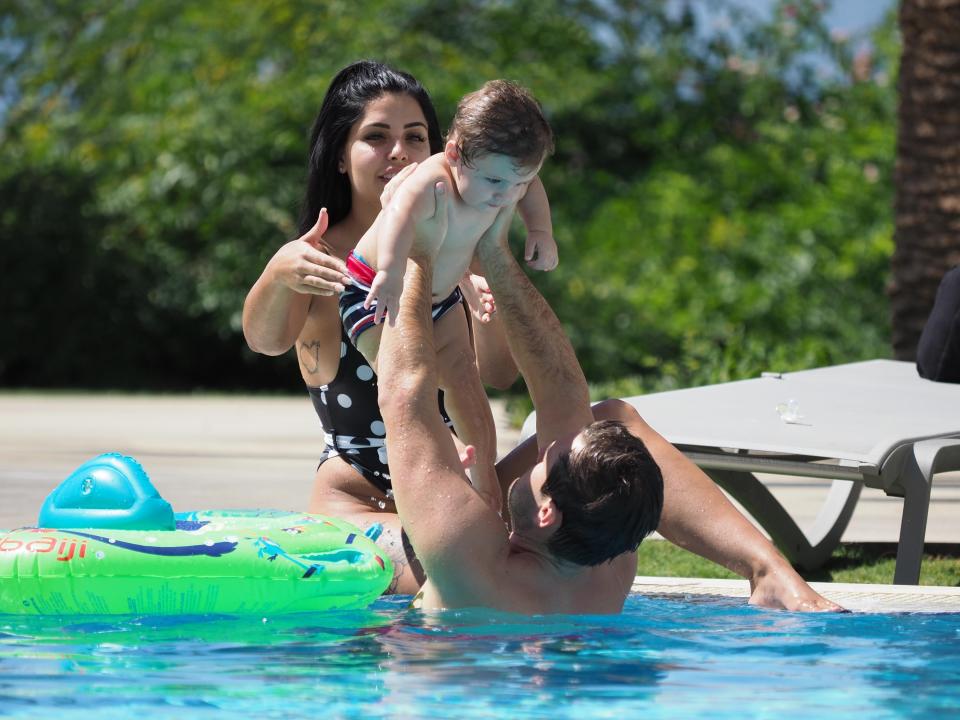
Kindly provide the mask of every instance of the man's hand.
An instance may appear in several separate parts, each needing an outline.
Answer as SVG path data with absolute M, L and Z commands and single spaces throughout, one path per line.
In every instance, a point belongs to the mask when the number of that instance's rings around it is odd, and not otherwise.
M 375 275 L 371 288 L 364 302 L 364 308 L 369 309 L 376 302 L 374 321 L 377 325 L 387 318 L 392 326 L 394 324 L 399 310 L 400 298 L 403 288 L 403 278 L 405 267 L 398 268 L 388 259 Z M 428 222 L 421 222 L 409 251 L 409 258 L 413 260 L 424 259 L 433 260 L 444 240 L 448 224 L 448 201 L 444 182 L 437 182 L 434 187 L 435 209 Z M 390 183 L 399 178 L 399 173 Z
M 397 190 L 410 175 L 414 172 L 419 163 L 414 162 L 404 168 L 398 173 L 388 182 L 380 196 L 381 208 L 386 208 L 390 203 Z
M 446 237 L 449 221 L 448 213 L 449 201 L 445 183 L 439 180 L 434 186 L 435 209 L 432 217 L 420 223 L 419 231 L 416 235 L 411 250 L 411 257 L 420 256 L 425 256 L 431 259 L 435 258 Z
M 537 444 L 542 448 L 555 440 L 584 427 L 592 421 L 587 383 L 570 343 L 556 315 L 530 281 L 507 248 L 505 235 L 513 208 L 502 208 L 492 225 L 483 235 L 477 245 L 476 254 L 485 277 L 497 299 L 498 317 L 506 332 L 512 356 L 526 383 L 537 412 Z
M 478 242 L 475 252 L 475 260 L 479 262 L 478 269 L 482 270 L 482 263 L 480 259 L 484 248 L 492 250 L 495 248 L 510 255 L 508 243 L 508 232 L 515 211 L 516 205 L 510 205 L 500 209 L 493 223 L 484 233 Z

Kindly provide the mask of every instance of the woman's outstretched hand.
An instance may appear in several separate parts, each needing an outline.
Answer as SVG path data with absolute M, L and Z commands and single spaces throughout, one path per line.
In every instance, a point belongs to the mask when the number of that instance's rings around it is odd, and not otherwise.
M 279 282 L 298 293 L 326 296 L 337 294 L 343 291 L 344 286 L 351 283 L 345 263 L 331 252 L 323 238 L 328 226 L 328 216 L 325 208 L 320 211 L 318 219 L 314 226 L 298 239 L 288 242 L 275 254 L 270 263 L 273 267 L 273 275 Z

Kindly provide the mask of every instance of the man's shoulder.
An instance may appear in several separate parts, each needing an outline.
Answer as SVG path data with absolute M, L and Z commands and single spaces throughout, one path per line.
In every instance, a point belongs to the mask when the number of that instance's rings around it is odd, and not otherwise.
M 573 569 L 569 566 L 559 571 L 556 566 L 539 559 L 533 559 L 515 554 L 508 560 L 509 568 L 507 579 L 508 592 L 503 595 L 517 606 L 513 609 L 520 612 L 571 614 L 607 614 L 620 612 L 630 589 L 631 582 L 624 583 L 623 564 L 613 562 L 591 567 L 583 566 Z
M 484 577 L 460 578 L 452 583 L 450 578 L 435 578 L 438 582 L 429 582 L 424 597 L 424 608 L 447 608 L 486 607 L 501 611 L 528 614 L 610 614 L 620 612 L 631 585 L 623 583 L 623 574 L 609 564 L 583 569 L 579 572 L 558 572 L 541 558 L 528 553 L 511 553 L 504 559 L 501 571 Z

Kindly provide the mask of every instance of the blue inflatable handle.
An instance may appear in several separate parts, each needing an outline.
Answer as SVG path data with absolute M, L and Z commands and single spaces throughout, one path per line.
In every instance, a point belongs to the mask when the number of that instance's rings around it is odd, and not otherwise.
M 93 528 L 136 530 L 175 530 L 176 524 L 173 509 L 159 494 L 142 467 L 134 458 L 116 453 L 105 453 L 82 464 L 61 483 L 46 499 L 40 512 L 37 526 L 50 529 Z
M 378 523 L 374 523 L 365 530 L 364 535 L 371 540 L 376 541 L 381 535 L 384 529 L 382 524 Z

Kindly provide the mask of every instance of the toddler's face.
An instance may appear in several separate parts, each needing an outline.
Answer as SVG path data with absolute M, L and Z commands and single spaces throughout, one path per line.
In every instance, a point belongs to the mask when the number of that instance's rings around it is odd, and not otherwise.
M 541 169 L 539 164 L 534 168 L 516 168 L 513 158 L 505 155 L 490 154 L 477 157 L 471 166 L 467 166 L 459 158 L 456 162 L 457 171 L 454 175 L 457 185 L 458 192 L 465 203 L 475 208 L 498 208 L 514 204 L 525 192 L 527 187 Z

